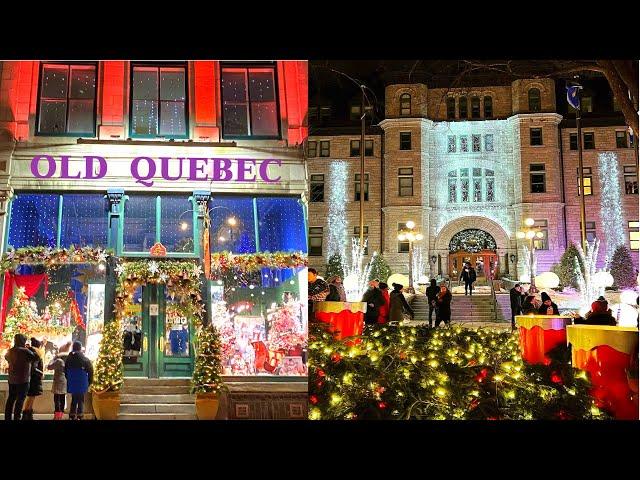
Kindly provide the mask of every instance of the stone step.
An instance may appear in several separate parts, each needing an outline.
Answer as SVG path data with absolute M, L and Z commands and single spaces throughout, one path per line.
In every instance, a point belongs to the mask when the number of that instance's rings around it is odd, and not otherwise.
M 141 378 L 130 377 L 124 379 L 124 388 L 131 386 L 186 386 L 190 385 L 191 379 L 189 378 Z
M 185 394 L 150 395 L 130 394 L 121 394 L 120 398 L 121 404 L 188 404 L 193 403 L 195 399 L 195 395 Z
M 197 416 L 194 414 L 186 414 L 164 413 L 128 413 L 126 414 L 122 414 L 118 416 L 118 420 L 197 420 Z
M 120 404 L 120 415 L 127 414 L 155 413 L 191 414 L 195 416 L 195 404 L 187 404 L 143 403 L 138 404 Z
M 141 385 L 139 386 L 125 386 L 120 393 L 125 394 L 152 395 L 181 394 L 190 394 L 190 385 L 161 385 L 157 386 L 149 385 Z

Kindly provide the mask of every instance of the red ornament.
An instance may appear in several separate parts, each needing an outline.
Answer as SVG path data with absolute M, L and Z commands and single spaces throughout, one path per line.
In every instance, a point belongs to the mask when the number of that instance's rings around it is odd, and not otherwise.
M 475 378 L 476 378 L 476 382 L 477 381 L 480 383 L 486 378 L 488 374 L 488 370 L 485 368 L 483 368 Z
M 558 373 L 554 371 L 551 375 L 551 380 L 553 383 L 562 384 L 563 382 L 562 378 Z
M 317 373 L 319 377 L 324 377 L 326 376 L 325 372 L 321 369 L 320 368 L 317 372 Z
M 403 360 L 407 359 L 407 354 L 404 352 L 400 352 L 399 357 L 399 358 Z
M 387 406 L 388 405 L 384 402 L 380 402 L 379 401 L 378 406 L 381 409 L 385 409 Z
M 339 353 L 333 353 L 330 358 L 332 362 L 336 363 L 340 362 L 342 357 L 341 356 Z
M 479 400 L 477 399 L 473 399 L 470 403 L 470 410 L 472 410 L 478 407 L 479 403 Z
M 310 402 L 314 405 L 316 405 L 318 403 L 318 399 L 317 396 L 313 395 L 312 394 L 309 398 Z
M 474 359 L 473 359 L 469 361 L 468 365 L 471 366 L 475 366 L 477 363 L 478 362 Z

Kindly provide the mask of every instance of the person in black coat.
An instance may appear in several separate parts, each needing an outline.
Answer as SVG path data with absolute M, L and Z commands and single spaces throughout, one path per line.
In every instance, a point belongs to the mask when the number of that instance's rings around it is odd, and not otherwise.
M 472 295 L 473 287 L 473 283 L 476 281 L 477 277 L 475 269 L 472 267 L 470 263 L 466 263 L 460 276 L 460 280 L 463 280 L 465 284 L 465 295 L 467 295 L 467 290 L 469 293 L 469 295 Z
M 43 362 L 44 348 L 39 340 L 31 337 L 29 349 L 38 357 L 32 364 L 29 387 L 26 401 L 22 415 L 22 420 L 33 420 L 33 406 L 36 396 L 42 395 L 43 391 L 44 366 Z
M 537 314 L 539 307 L 536 303 L 535 295 L 526 295 L 522 305 L 522 315 Z
M 389 322 L 400 322 L 404 319 L 403 314 L 405 312 L 409 314 L 413 318 L 414 314 L 413 310 L 406 300 L 402 291 L 404 285 L 393 283 L 393 290 L 390 294 L 389 309 Z
M 438 294 L 436 299 L 437 305 L 436 318 L 435 327 L 437 328 L 442 320 L 443 322 L 444 320 L 445 326 L 449 326 L 451 318 L 451 307 L 452 295 L 447 286 L 443 283 L 440 288 L 440 292 Z
M 365 316 L 365 323 L 368 325 L 376 324 L 379 314 L 379 308 L 386 303 L 382 292 L 378 287 L 379 281 L 376 279 L 369 282 L 370 287 L 364 294 L 361 301 L 367 303 L 367 308 Z
M 31 373 L 32 363 L 37 360 L 38 356 L 26 347 L 27 338 L 21 334 L 14 335 L 14 346 L 5 353 L 5 359 L 8 363 L 8 394 L 5 406 L 5 420 L 12 420 L 13 413 L 13 420 L 21 420 L 22 410 L 29 388 Z
M 426 294 L 429 305 L 429 328 L 432 328 L 433 323 L 432 322 L 432 315 L 436 308 L 436 303 L 437 296 L 441 289 L 436 285 L 436 280 L 431 278 L 430 282 L 430 286 L 426 290 Z
M 512 325 L 512 329 L 516 329 L 515 322 L 515 315 L 522 315 L 522 309 L 526 296 L 523 291 L 522 287 L 518 282 L 510 291 L 510 299 L 511 313 L 512 319 L 511 321 Z
M 608 302 L 601 296 L 597 301 L 593 302 L 591 307 L 591 311 L 586 314 L 584 318 L 580 317 L 574 318 L 574 324 L 598 325 L 613 326 L 617 326 L 617 321 L 613 316 L 610 309 L 608 309 Z
M 538 314 L 547 315 L 559 315 L 559 311 L 557 305 L 552 301 L 550 297 L 545 291 L 541 293 L 542 304 L 538 310 Z

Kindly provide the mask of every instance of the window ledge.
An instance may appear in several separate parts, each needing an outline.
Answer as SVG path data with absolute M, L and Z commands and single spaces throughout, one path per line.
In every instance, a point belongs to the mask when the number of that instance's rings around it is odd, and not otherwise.
M 236 147 L 237 145 L 236 141 L 218 142 L 198 142 L 183 140 L 178 141 L 164 140 L 102 140 L 78 138 L 77 140 L 77 144 L 88 144 L 111 145 L 134 145 L 157 146 L 170 146 L 193 147 Z

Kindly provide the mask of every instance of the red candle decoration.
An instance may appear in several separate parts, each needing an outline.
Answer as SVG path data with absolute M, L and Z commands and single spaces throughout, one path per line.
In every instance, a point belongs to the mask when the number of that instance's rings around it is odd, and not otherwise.
M 572 360 L 573 366 L 589 373 L 592 386 L 590 394 L 595 398 L 598 407 L 611 413 L 616 419 L 627 420 L 638 420 L 639 416 L 638 391 L 637 393 L 638 377 L 637 365 L 633 365 L 634 355 L 637 363 L 638 341 L 638 328 L 591 325 L 572 325 L 567 328 L 567 341 L 572 347 Z
M 568 317 L 544 315 L 521 315 L 515 317 L 517 326 L 519 327 L 519 341 L 521 354 L 524 361 L 530 364 L 549 364 L 550 360 L 546 354 L 558 345 L 566 343 L 566 326 L 572 324 L 572 318 Z
M 365 302 L 328 302 L 317 302 L 315 305 L 315 316 L 316 320 L 329 324 L 329 331 L 333 333 L 336 340 L 341 340 L 344 338 L 361 335 L 364 327 L 364 317 L 367 306 Z M 350 345 L 362 343 L 360 339 L 356 339 L 355 341 L 346 343 Z

